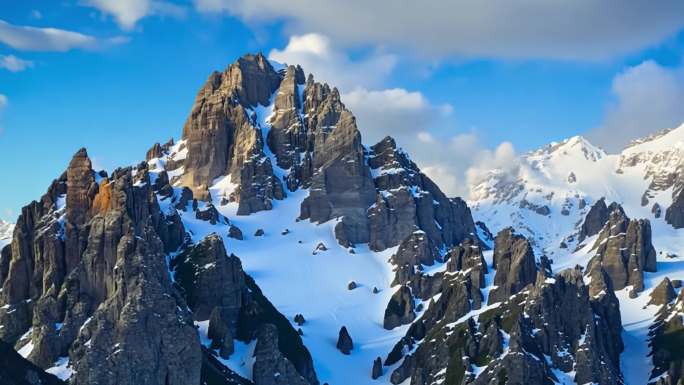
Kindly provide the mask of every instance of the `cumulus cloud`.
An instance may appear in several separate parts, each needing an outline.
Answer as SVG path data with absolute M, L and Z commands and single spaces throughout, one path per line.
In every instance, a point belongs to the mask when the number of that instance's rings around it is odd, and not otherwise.
M 483 180 L 491 169 L 499 169 L 508 174 L 515 174 L 518 167 L 518 156 L 511 142 L 503 142 L 494 149 L 489 149 L 478 134 L 474 132 L 456 134 L 452 136 L 437 139 L 430 135 L 428 138 L 420 138 L 425 134 L 420 131 L 414 139 L 408 137 L 403 140 L 403 147 L 410 152 L 425 174 L 435 181 L 447 195 L 471 198 L 472 188 Z
M 603 147 L 608 151 L 615 152 L 620 150 L 633 139 L 643 137 L 661 129 L 676 127 L 684 122 L 684 109 L 681 104 L 684 99 L 684 68 L 667 68 L 649 60 L 626 70 L 614 77 L 612 84 L 612 90 L 615 100 L 608 105 L 603 122 L 600 127 L 596 128 L 588 133 L 589 139 Z
M 369 90 L 365 88 L 357 88 L 349 92 L 342 93 L 341 97 L 346 106 L 354 113 L 365 140 L 369 143 L 374 143 L 389 135 L 399 139 L 409 137 L 413 140 L 417 139 L 429 142 L 432 138 L 431 130 L 439 129 L 438 126 L 444 127 L 452 125 L 453 117 L 453 109 L 449 104 L 437 105 L 430 102 L 422 93 L 398 88 L 378 90 Z
M 269 58 L 278 62 L 290 64 L 299 64 L 309 73 L 313 73 L 318 81 L 327 82 L 343 90 L 350 90 L 358 86 L 371 87 L 381 86 L 396 65 L 397 59 L 394 55 L 377 53 L 372 53 L 362 58 L 353 60 L 339 47 L 335 47 L 327 36 L 315 33 L 310 33 L 303 35 L 295 35 L 290 38 L 286 47 L 282 50 L 274 49 L 269 53 Z
M 173 3 L 161 1 L 139 0 L 85 0 L 84 5 L 95 8 L 104 13 L 112 16 L 120 27 L 125 30 L 129 30 L 133 29 L 138 21 L 143 18 L 152 15 L 170 16 L 180 18 L 184 17 L 186 13 L 186 9 L 182 6 Z
M 116 37 L 108 39 L 99 39 L 92 36 L 76 32 L 54 28 L 42 28 L 27 26 L 21 26 L 10 24 L 0 19 L 0 42 L 18 50 L 31 51 L 68 51 L 72 49 L 93 49 L 102 48 L 110 45 L 123 43 L 127 39 L 120 37 Z
M 21 59 L 13 55 L 0 55 L 0 67 L 8 70 L 12 72 L 19 72 L 24 70 L 33 66 L 33 62 L 26 60 Z
M 202 12 L 227 13 L 251 23 L 282 22 L 291 33 L 298 34 L 316 31 L 346 44 L 372 44 L 410 49 L 416 52 L 437 57 L 454 56 L 504 58 L 540 58 L 586 60 L 604 59 L 633 52 L 659 42 L 680 30 L 684 24 L 684 3 L 680 0 L 664 0 L 660 1 L 586 0 L 562 1 L 534 0 L 511 1 L 507 0 L 476 1 L 468 0 L 443 1 L 439 0 L 413 1 L 376 0 L 371 2 L 363 0 L 294 0 L 290 1 L 270 0 L 194 0 L 196 8 Z

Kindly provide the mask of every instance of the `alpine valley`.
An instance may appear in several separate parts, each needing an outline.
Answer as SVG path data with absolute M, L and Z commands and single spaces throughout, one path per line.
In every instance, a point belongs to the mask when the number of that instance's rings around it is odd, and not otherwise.
M 578 136 L 528 153 L 506 168 L 493 170 L 472 187 L 470 200 L 448 197 L 389 136 L 374 145 L 364 145 L 353 112 L 346 108 L 337 88 L 317 82 L 299 66 L 285 66 L 248 53 L 221 72 L 213 72 L 197 94 L 179 140 L 153 144 L 141 163 L 111 171 L 95 170 L 86 149 L 80 149 L 42 197 L 24 207 L 14 226 L 0 221 L 0 384 L 199 385 L 521 384 L 684 385 L 684 209 L 684 125 L 634 142 L 618 154 L 609 154 Z

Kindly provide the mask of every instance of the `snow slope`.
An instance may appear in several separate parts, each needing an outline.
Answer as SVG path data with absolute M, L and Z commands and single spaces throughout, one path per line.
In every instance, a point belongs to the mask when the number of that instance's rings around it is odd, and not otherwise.
M 627 385 L 641 385 L 646 383 L 652 366 L 647 339 L 648 329 L 658 308 L 646 305 L 651 291 L 666 275 L 672 279 L 684 279 L 684 229 L 676 230 L 664 221 L 665 209 L 671 205 L 674 191 L 681 189 L 681 169 L 684 165 L 684 125 L 634 142 L 618 154 L 608 154 L 581 137 L 570 138 L 560 143 L 554 143 L 522 156 L 513 171 L 500 169 L 490 171 L 487 178 L 472 188 L 470 204 L 475 220 L 483 221 L 494 234 L 505 227 L 512 226 L 532 241 L 537 256 L 544 254 L 553 259 L 553 268 L 555 272 L 579 264 L 585 266 L 593 255 L 590 250 L 595 237 L 585 240 L 578 251 L 576 235 L 590 206 L 602 197 L 606 197 L 606 203 L 617 202 L 621 204 L 630 218 L 645 218 L 651 221 L 654 247 L 658 253 L 656 273 L 644 273 L 645 289 L 635 300 L 628 297 L 629 288 L 616 293 L 620 301 L 625 349 L 622 358 L 624 375 Z M 661 208 L 661 215 L 657 218 L 654 209 L 655 204 Z

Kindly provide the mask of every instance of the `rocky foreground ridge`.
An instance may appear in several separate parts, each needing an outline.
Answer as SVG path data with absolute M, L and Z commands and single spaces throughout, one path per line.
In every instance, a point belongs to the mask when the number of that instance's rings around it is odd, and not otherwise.
M 0 363 L 0 380 L 20 384 L 195 384 L 316 385 L 321 383 L 480 384 L 625 383 L 620 290 L 627 289 L 632 297 L 653 298 L 649 306 L 659 308 L 649 335 L 653 366 L 649 378 L 659 385 L 681 383 L 682 350 L 671 342 L 681 338 L 681 283 L 673 277 L 656 290 L 648 288 L 648 275 L 659 268 L 649 220 L 630 219 L 621 205 L 596 201 L 583 220 L 572 246 L 589 254 L 582 264 L 555 271 L 555 262 L 517 229 L 506 226 L 493 236 L 484 223 L 475 224 L 467 204 L 459 198 L 448 198 L 389 136 L 373 146 L 364 147 L 354 114 L 343 105 L 338 89 L 317 82 L 299 66 L 281 67 L 260 55 L 245 55 L 222 72 L 212 73 L 197 95 L 179 141 L 152 145 L 142 163 L 108 172 L 94 170 L 86 150 L 81 148 L 44 196 L 23 208 L 9 244 L 0 250 L 0 347 L 12 347 L 18 352 Z M 263 220 L 270 212 L 286 218 L 289 228 Z M 307 303 L 287 301 L 303 288 Z M 678 222 L 675 205 L 668 217 L 674 223 Z M 293 263 L 277 264 L 294 253 Z M 8 366 L 26 368 L 8 373 Z M 356 271 L 351 263 L 364 263 Z M 348 279 L 343 288 L 336 280 Z

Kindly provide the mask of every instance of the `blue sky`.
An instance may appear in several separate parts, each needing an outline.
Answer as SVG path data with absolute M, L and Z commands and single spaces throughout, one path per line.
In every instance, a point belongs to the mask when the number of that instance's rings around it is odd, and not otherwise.
M 517 154 L 579 133 L 614 152 L 629 140 L 684 121 L 684 108 L 680 106 L 684 91 L 684 5 L 679 1 L 650 2 L 637 0 L 631 2 L 579 0 L 570 5 L 538 0 L 515 2 L 493 1 L 495 11 L 466 0 L 448 2 L 426 1 L 420 9 L 380 0 L 369 6 L 360 1 L 305 1 L 281 2 L 265 0 L 198 0 L 191 2 L 83 0 L 53 2 L 0 0 L 0 162 L 3 182 L 0 191 L 0 218 L 13 221 L 23 205 L 39 197 L 65 168 L 73 152 L 86 146 L 97 167 L 109 169 L 139 162 L 152 143 L 178 137 L 197 91 L 212 70 L 222 70 L 243 53 L 260 51 L 276 60 L 302 64 L 306 71 L 341 88 L 343 99 L 358 117 L 359 126 L 368 143 L 390 133 L 448 192 L 466 196 L 468 183 L 483 168 L 496 167 Z

